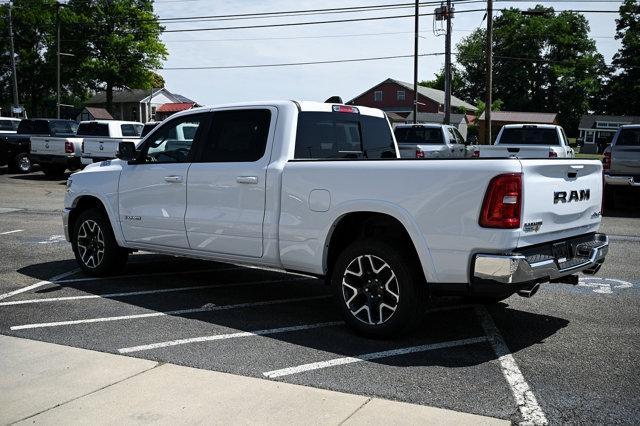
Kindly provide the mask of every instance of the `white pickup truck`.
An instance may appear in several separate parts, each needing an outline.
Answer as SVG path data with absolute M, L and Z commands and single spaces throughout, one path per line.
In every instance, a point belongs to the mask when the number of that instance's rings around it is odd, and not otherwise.
M 479 157 L 484 158 L 506 158 L 510 157 L 525 158 L 575 158 L 575 151 L 570 147 L 564 131 L 562 127 L 555 125 L 533 124 L 514 124 L 503 126 L 498 135 L 493 146 L 479 146 Z
M 81 162 L 85 165 L 104 160 L 116 158 L 117 149 L 120 142 L 125 140 L 133 142 L 137 144 L 140 140 L 140 138 L 144 125 L 138 122 L 107 120 L 96 120 L 92 121 L 81 122 L 78 129 L 78 135 L 83 137 Z
M 419 158 L 424 159 L 459 158 L 468 157 L 465 139 L 454 126 L 437 124 L 400 124 L 395 127 L 394 133 L 400 152 L 401 158 Z
M 94 276 L 116 274 L 125 265 L 129 252 L 137 250 L 275 268 L 324 277 L 333 288 L 347 324 L 360 333 L 377 337 L 395 335 L 420 319 L 429 296 L 458 294 L 496 301 L 516 293 L 532 297 L 541 283 L 551 281 L 578 283 L 576 272 L 596 273 L 608 252 L 608 237 L 597 232 L 601 221 L 602 164 L 593 160 L 553 160 L 489 159 L 431 160 L 400 159 L 393 133 L 382 111 L 364 107 L 311 102 L 265 101 L 196 109 L 173 115 L 148 134 L 137 150 L 132 142 L 120 143 L 119 159 L 90 165 L 68 179 L 63 218 L 64 230 L 82 270 Z M 192 139 L 177 137 L 187 125 L 197 127 Z

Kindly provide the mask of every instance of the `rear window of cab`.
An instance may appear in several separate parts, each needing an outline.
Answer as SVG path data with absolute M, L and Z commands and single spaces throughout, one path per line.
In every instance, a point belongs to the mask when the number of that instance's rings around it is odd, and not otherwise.
M 330 112 L 300 112 L 298 118 L 295 153 L 294 159 L 392 159 L 397 157 L 391 129 L 386 118 L 376 117 L 354 113 Z

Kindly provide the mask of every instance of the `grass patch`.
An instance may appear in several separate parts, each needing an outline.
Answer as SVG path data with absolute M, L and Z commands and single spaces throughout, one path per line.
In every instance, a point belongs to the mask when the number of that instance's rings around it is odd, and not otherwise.
M 577 158 L 582 159 L 591 159 L 602 160 L 603 156 L 602 154 L 586 154 L 578 153 L 574 156 Z

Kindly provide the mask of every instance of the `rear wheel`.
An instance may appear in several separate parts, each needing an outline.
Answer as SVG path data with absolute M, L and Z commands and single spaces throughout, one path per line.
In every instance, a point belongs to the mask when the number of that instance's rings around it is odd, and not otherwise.
M 90 209 L 81 213 L 75 224 L 72 237 L 72 246 L 77 262 L 85 273 L 96 276 L 106 276 L 116 274 L 122 271 L 128 259 L 128 251 L 118 246 L 108 219 L 100 209 Z
M 13 160 L 10 164 L 10 171 L 17 173 L 27 173 L 31 172 L 32 168 L 32 164 L 29 157 L 28 153 L 23 152 L 16 155 Z
M 419 271 L 419 265 L 412 261 L 414 257 L 399 246 L 376 240 L 362 240 L 349 245 L 338 257 L 332 275 L 332 286 L 346 323 L 358 333 L 369 337 L 380 338 L 392 337 L 416 324 L 422 318 L 426 302 L 426 285 L 421 278 Z

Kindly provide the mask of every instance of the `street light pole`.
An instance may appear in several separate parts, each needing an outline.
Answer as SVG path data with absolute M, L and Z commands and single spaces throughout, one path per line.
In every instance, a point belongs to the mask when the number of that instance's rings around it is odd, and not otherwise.
M 11 0 L 8 4 L 9 33 L 10 43 L 10 52 L 12 72 L 13 88 L 13 103 L 14 108 L 18 108 L 19 106 L 18 88 L 17 81 L 17 76 L 15 60 L 14 36 L 13 32 L 12 19 L 12 3 Z M 13 108 L 12 109 L 12 116 L 14 115 Z
M 447 0 L 446 13 L 446 27 L 445 50 L 445 109 L 444 124 L 450 124 L 451 116 L 451 99 L 452 85 L 451 62 L 451 41 L 452 21 L 451 23 L 452 15 L 451 0 Z
M 486 44 L 486 84 L 485 91 L 486 89 L 485 112 L 485 142 L 490 145 L 492 140 L 491 127 L 491 117 L 492 95 L 492 35 L 493 21 L 492 17 L 493 9 L 493 0 L 487 0 L 487 21 Z
M 415 17 L 414 40 L 414 99 L 413 114 L 414 112 L 413 123 L 415 124 L 417 123 L 418 113 L 418 61 L 418 52 L 419 30 L 419 0 L 415 0 Z

